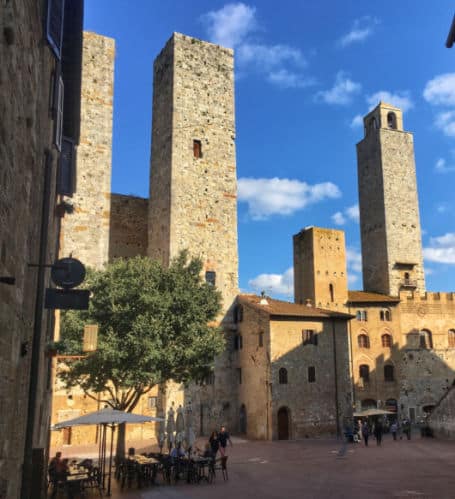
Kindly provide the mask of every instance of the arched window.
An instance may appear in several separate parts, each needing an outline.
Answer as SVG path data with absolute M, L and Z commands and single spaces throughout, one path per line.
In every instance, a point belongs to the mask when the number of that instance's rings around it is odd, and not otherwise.
M 365 334 L 360 334 L 358 337 L 358 344 L 359 348 L 370 348 L 370 344 L 369 337 Z
M 359 376 L 363 383 L 368 383 L 369 381 L 369 366 L 364 364 L 359 366 Z
M 279 383 L 282 384 L 287 384 L 288 382 L 288 377 L 287 370 L 284 368 L 280 368 L 279 371 Z
M 391 335 L 387 333 L 386 333 L 381 336 L 382 346 L 382 347 L 387 348 L 391 348 L 393 343 L 393 340 Z
M 448 332 L 448 344 L 449 348 L 455 348 L 455 329 L 450 329 Z
M 359 321 L 367 321 L 367 311 L 365 310 L 358 310 L 356 313 L 356 319 Z
M 380 320 L 383 321 L 391 321 L 391 314 L 390 310 L 386 309 L 380 311 Z
M 397 129 L 397 123 L 396 116 L 394 112 L 389 112 L 387 115 L 387 124 L 389 129 Z
M 235 350 L 239 350 L 243 348 L 243 339 L 241 335 L 236 335 L 234 339 L 234 348 Z
M 421 330 L 419 334 L 419 344 L 420 348 L 427 349 L 432 349 L 433 347 L 432 339 L 432 335 L 430 331 L 428 330 Z
M 377 123 L 377 121 L 375 117 L 373 117 L 369 120 L 368 125 L 368 132 L 370 131 L 378 128 Z
M 243 306 L 239 304 L 239 305 L 236 306 L 234 310 L 234 322 L 237 323 L 242 322 L 243 320 Z
M 333 284 L 329 284 L 330 301 L 333 302 L 334 302 L 334 288 Z
M 394 366 L 389 364 L 384 366 L 384 380 L 387 382 L 393 382 L 394 380 Z

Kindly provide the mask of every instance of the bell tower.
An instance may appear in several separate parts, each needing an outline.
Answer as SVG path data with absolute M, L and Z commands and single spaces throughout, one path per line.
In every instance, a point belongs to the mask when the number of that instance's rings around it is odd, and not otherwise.
M 425 286 L 415 165 L 412 133 L 403 130 L 402 110 L 381 101 L 364 119 L 365 136 L 357 145 L 359 198 L 364 290 L 397 296 L 401 288 L 424 292 Z

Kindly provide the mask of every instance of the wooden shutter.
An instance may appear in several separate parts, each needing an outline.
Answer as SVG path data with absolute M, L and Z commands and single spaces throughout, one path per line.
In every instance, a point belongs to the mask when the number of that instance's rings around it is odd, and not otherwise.
M 54 53 L 58 60 L 60 60 L 62 52 L 63 30 L 64 16 L 65 0 L 48 0 L 48 7 L 46 29 L 46 38 Z
M 63 195 L 71 197 L 75 191 L 76 175 L 76 149 L 74 141 L 66 137 L 63 137 L 62 142 L 57 183 L 57 193 Z
M 54 123 L 54 143 L 58 150 L 61 151 L 62 142 L 63 126 L 63 117 L 64 95 L 64 86 L 62 77 L 59 77 L 56 100 L 57 107 L 55 112 Z

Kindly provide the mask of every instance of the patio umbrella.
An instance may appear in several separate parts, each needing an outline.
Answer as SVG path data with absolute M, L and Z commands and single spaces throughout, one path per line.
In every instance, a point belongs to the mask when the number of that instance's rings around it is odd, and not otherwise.
M 166 438 L 166 427 L 164 414 L 160 411 L 160 416 L 162 420 L 159 425 L 158 436 L 158 444 L 160 448 L 160 453 L 162 453 L 162 449 L 164 445 Z
M 111 483 L 112 461 L 113 445 L 115 425 L 126 423 L 140 423 L 156 421 L 161 421 L 164 419 L 149 416 L 134 414 L 127 412 L 111 409 L 104 409 L 65 421 L 57 423 L 50 428 L 56 430 L 69 427 L 88 425 L 101 425 L 102 433 L 101 431 L 100 447 L 99 462 L 103 477 L 103 485 L 104 487 L 106 451 L 106 443 L 107 427 L 111 427 L 111 439 L 107 495 L 111 496 Z
M 396 414 L 395 412 L 379 409 L 372 408 L 370 409 L 366 409 L 362 411 L 352 413 L 354 417 L 364 417 L 382 415 L 392 414 Z
M 185 438 L 189 455 L 191 455 L 191 451 L 196 439 L 195 434 L 193 428 L 193 416 L 192 412 L 191 405 L 189 405 L 186 412 L 185 427 Z
M 182 407 L 181 404 L 177 410 L 176 425 L 176 432 L 179 433 L 184 431 L 185 423 L 184 412 Z

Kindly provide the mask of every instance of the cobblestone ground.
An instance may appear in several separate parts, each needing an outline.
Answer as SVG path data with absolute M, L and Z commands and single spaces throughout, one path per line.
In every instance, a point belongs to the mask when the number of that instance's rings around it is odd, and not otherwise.
M 255 498 L 259 499 L 328 498 L 418 498 L 455 499 L 455 441 L 414 438 L 410 441 L 404 440 L 393 441 L 387 434 L 381 447 L 377 447 L 374 439 L 367 449 L 361 444 L 343 445 L 335 440 L 314 440 L 267 442 L 234 440 L 234 446 L 229 449 L 229 480 L 225 483 L 219 476 L 213 484 L 190 485 L 186 484 L 171 485 L 158 485 L 150 488 L 120 492 L 114 490 L 113 498 L 164 499 L 238 499 Z

